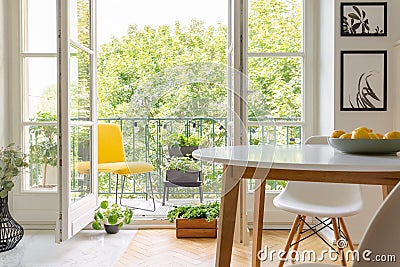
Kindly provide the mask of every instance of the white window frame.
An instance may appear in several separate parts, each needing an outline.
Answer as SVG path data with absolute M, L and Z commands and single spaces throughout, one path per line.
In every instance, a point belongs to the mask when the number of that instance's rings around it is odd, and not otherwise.
M 248 75 L 247 70 L 248 69 L 247 64 L 249 58 L 264 58 L 295 57 L 299 57 L 303 59 L 302 82 L 302 103 L 301 120 L 293 122 L 248 122 L 248 126 L 301 126 L 301 140 L 302 142 L 309 136 L 313 134 L 314 124 L 314 116 L 313 112 L 314 100 L 314 86 L 312 69 L 314 60 L 313 54 L 312 52 L 314 48 L 314 35 L 313 37 L 314 29 L 314 0 L 303 0 L 302 15 L 303 36 L 302 43 L 303 51 L 301 52 L 290 53 L 286 52 L 248 52 L 247 17 L 245 21 L 246 24 L 245 29 L 246 29 L 245 36 L 247 37 L 242 39 L 246 42 L 244 46 L 245 51 L 244 52 L 246 65 L 245 74 Z M 244 13 L 247 14 L 249 10 L 245 10 Z
M 21 128 L 21 135 L 22 145 L 26 150 L 29 145 L 29 135 L 26 135 L 26 129 L 31 126 L 52 126 L 57 127 L 57 122 L 35 122 L 29 121 L 29 91 L 27 78 L 28 76 L 27 70 L 24 65 L 25 59 L 36 58 L 51 58 L 57 61 L 57 51 L 48 53 L 46 52 L 26 52 L 28 47 L 26 47 L 28 35 L 28 20 L 27 22 L 28 14 L 28 0 L 20 0 L 19 3 L 20 28 L 19 30 L 20 34 L 19 47 L 19 58 L 20 82 L 21 94 L 20 99 L 22 104 L 21 107 L 22 112 L 20 130 Z M 55 188 L 51 190 L 45 189 L 38 189 L 30 188 L 29 179 L 29 174 L 24 174 L 21 184 L 21 192 L 38 193 L 49 193 L 56 194 L 58 190 Z M 54 32 L 54 36 L 56 39 L 56 32 Z M 54 13 L 58 12 L 55 8 Z M 58 80 L 56 76 L 54 80 Z

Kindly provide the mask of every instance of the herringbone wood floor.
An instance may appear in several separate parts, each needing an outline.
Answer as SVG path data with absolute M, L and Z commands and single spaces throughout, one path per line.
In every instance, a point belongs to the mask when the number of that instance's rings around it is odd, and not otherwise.
M 154 267 L 203 266 L 205 267 L 214 266 L 216 247 L 216 239 L 196 238 L 189 238 L 179 239 L 175 238 L 175 229 L 152 229 L 150 230 L 139 230 L 126 251 L 122 256 L 115 267 L 139 266 Z M 283 248 L 289 231 L 279 230 L 270 230 L 263 233 L 263 246 L 268 245 L 269 251 L 274 250 L 279 250 Z M 231 266 L 242 267 L 251 266 L 251 246 L 244 246 L 236 244 L 233 249 L 232 262 Z M 311 237 L 300 244 L 299 250 L 313 250 L 319 253 L 328 247 L 317 237 Z M 268 261 L 262 262 L 260 266 L 267 267 L 277 266 L 278 262 L 275 258 L 274 262 Z M 332 263 L 329 258 L 322 262 L 333 264 L 340 265 L 340 262 Z M 293 263 L 286 263 L 287 266 Z

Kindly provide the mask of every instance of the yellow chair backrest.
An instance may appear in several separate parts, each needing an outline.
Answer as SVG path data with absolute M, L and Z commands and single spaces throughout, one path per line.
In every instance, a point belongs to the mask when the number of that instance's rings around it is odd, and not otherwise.
M 118 125 L 114 124 L 98 123 L 98 163 L 106 163 L 121 162 L 125 162 L 124 146 L 123 145 L 122 133 Z

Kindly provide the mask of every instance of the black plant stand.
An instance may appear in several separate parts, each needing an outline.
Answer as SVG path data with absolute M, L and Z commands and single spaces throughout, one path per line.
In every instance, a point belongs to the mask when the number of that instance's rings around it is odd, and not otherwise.
M 23 228 L 13 219 L 9 211 L 8 206 L 8 196 L 5 198 L 0 198 L 0 252 L 4 252 L 13 249 L 18 243 L 22 239 L 24 232 Z

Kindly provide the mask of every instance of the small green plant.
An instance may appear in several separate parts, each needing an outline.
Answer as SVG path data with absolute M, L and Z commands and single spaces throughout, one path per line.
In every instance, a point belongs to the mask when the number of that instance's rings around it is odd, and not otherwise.
M 170 222 L 174 222 L 176 218 L 191 219 L 204 218 L 209 222 L 215 219 L 219 216 L 220 208 L 220 203 L 218 202 L 213 202 L 206 204 L 202 204 L 194 206 L 184 206 L 176 207 L 168 212 L 167 217 Z
M 124 209 L 120 206 L 114 203 L 109 207 L 109 202 L 106 200 L 101 202 L 99 209 L 96 212 L 94 216 L 94 221 L 92 224 L 92 228 L 96 230 L 102 230 L 102 224 L 109 225 L 118 225 L 119 228 L 122 228 L 123 224 L 128 224 L 132 221 L 133 211 L 127 207 Z
M 28 167 L 27 155 L 22 152 L 20 148 L 11 143 L 7 146 L 0 149 L 0 198 L 6 198 L 9 191 L 11 191 L 14 186 L 14 178 L 22 172 L 25 167 Z
M 201 169 L 201 164 L 200 162 L 188 157 L 180 157 L 172 156 L 165 164 L 163 167 L 164 170 L 178 170 L 182 172 L 189 171 L 187 170 L 196 171 L 200 171 Z
M 167 141 L 167 143 L 170 147 L 174 147 L 193 146 L 199 146 L 199 144 L 201 140 L 197 135 L 193 135 L 187 136 L 183 134 L 181 134 L 175 133 L 171 134 Z

